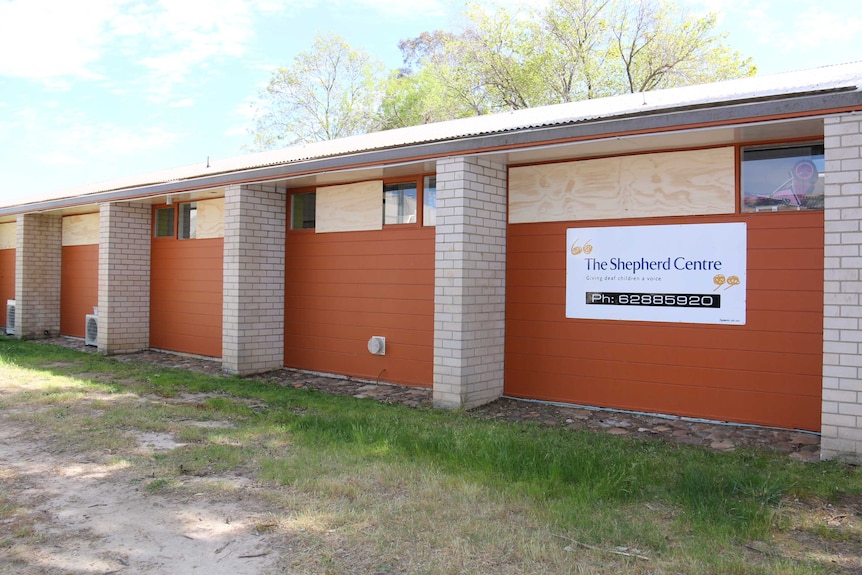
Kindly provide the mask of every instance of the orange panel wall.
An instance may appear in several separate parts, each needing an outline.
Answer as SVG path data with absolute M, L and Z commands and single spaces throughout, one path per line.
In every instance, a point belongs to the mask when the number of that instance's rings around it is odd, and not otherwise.
M 741 326 L 565 319 L 565 272 L 566 228 L 578 226 L 568 223 L 510 225 L 508 239 L 505 394 L 510 396 L 784 427 L 819 431 L 821 406 L 823 271 L 823 212 L 802 212 L 718 217 L 656 219 L 636 224 L 697 223 L 744 221 L 748 226 L 747 323 Z M 629 221 L 578 223 L 584 226 L 633 224 Z
M 431 386 L 433 381 L 434 245 L 434 228 L 405 226 L 377 231 L 316 234 L 308 231 L 288 231 L 286 243 L 285 314 L 285 366 L 419 386 Z M 368 339 L 374 335 L 386 337 L 386 355 L 373 356 L 367 349 Z
M 151 251 L 150 348 L 221 358 L 222 349 L 223 242 L 223 238 L 179 240 L 168 238 L 153 238 Z
M 16 249 L 2 249 L 0 252 L 0 326 L 5 328 L 6 320 L 6 301 L 9 299 L 15 299 L 15 281 Z
M 61 334 L 77 337 L 85 338 L 85 315 L 93 313 L 93 307 L 98 305 L 98 265 L 99 245 L 85 245 L 63 246 L 62 251 L 61 278 L 61 307 L 60 330 Z

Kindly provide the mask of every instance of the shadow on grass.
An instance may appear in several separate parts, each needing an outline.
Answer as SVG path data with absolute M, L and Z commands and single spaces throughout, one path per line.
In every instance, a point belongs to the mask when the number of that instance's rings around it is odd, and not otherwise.
M 218 394 L 199 403 L 215 416 L 242 420 L 244 441 L 252 443 L 280 435 L 312 452 L 333 454 L 331 461 L 375 463 L 393 466 L 425 466 L 532 501 L 536 511 L 561 530 L 593 543 L 612 541 L 623 545 L 634 541 L 661 552 L 668 552 L 666 540 L 687 537 L 706 550 L 740 541 L 764 539 L 781 526 L 781 505 L 786 498 L 832 500 L 842 495 L 862 493 L 862 477 L 857 469 L 832 462 L 801 463 L 773 453 L 741 450 L 724 454 L 686 445 L 551 428 L 529 424 L 479 420 L 457 412 L 414 409 L 301 389 L 283 388 L 237 377 L 211 376 L 134 361 L 125 361 L 44 345 L 0 338 L 0 367 L 11 365 L 84 380 L 107 391 L 171 398 L 188 393 Z M 277 456 L 261 461 L 267 480 L 286 485 L 297 480 L 297 467 L 280 465 Z M 231 398 L 254 401 L 254 410 Z M 664 516 L 647 511 L 656 508 L 670 510 Z

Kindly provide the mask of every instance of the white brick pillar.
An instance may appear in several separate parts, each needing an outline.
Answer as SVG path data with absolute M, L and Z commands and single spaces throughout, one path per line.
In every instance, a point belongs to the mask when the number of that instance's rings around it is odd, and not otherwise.
M 862 182 L 862 116 L 851 113 L 825 118 L 825 254 L 823 371 L 821 456 L 825 459 L 834 458 L 857 464 L 862 463 L 862 298 Z
M 60 327 L 61 265 L 62 257 L 62 220 L 60 215 L 38 214 L 24 214 L 17 217 L 16 274 L 15 278 L 16 300 L 16 313 L 15 334 L 18 339 L 35 339 L 58 335 Z
M 454 156 L 437 162 L 437 214 L 436 237 L 433 399 L 436 406 L 446 408 L 469 408 L 489 402 L 502 395 L 504 374 L 505 259 L 506 253 L 507 176 L 506 165 L 486 159 Z
M 242 375 L 263 372 L 283 367 L 284 347 L 284 276 L 285 254 L 286 193 L 268 185 L 233 185 L 226 188 L 225 202 L 224 247 L 223 362 L 223 370 L 228 373 Z
M 100 204 L 99 230 L 98 325 L 97 345 L 100 352 L 107 354 L 128 353 L 149 348 L 150 306 L 150 285 L 152 209 L 149 205 L 131 202 Z

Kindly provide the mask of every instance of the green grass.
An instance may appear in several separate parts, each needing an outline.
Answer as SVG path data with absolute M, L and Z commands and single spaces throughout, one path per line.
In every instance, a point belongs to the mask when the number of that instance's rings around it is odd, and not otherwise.
M 292 512 L 274 520 L 306 529 L 315 521 L 355 530 L 355 538 L 374 538 L 369 562 L 399 571 L 387 562 L 407 533 L 422 541 L 410 572 L 457 572 L 468 554 L 487 552 L 533 572 L 553 572 L 574 556 L 576 546 L 561 552 L 568 539 L 602 549 L 627 548 L 650 557 L 650 563 L 581 550 L 596 570 L 607 561 L 622 561 L 629 572 L 752 573 L 817 573 L 829 567 L 814 560 L 795 560 L 764 554 L 752 558 L 744 543 L 768 540 L 792 524 L 783 502 L 793 499 L 825 501 L 862 493 L 860 470 L 836 463 L 803 464 L 771 452 L 741 450 L 725 454 L 673 443 L 475 419 L 459 412 L 414 409 L 272 385 L 235 377 L 215 377 L 0 338 L 0 371 L 30 382 L 0 393 L 0 410 L 23 403 L 38 408 L 37 421 L 65 438 L 63 446 L 116 452 L 130 447 L 117 431 L 170 433 L 186 445 L 137 462 L 151 478 L 144 488 L 155 494 L 182 488 L 184 480 L 235 473 L 250 474 L 266 485 L 275 510 L 294 506 Z M 220 426 L 190 427 L 190 421 L 219 422 Z M 444 559 L 432 553 L 434 544 L 445 546 Z

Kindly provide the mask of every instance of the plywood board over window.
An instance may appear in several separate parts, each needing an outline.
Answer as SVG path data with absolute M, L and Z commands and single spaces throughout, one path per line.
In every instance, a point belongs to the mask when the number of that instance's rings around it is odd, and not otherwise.
M 383 223 L 382 209 L 383 203 L 383 182 L 378 180 L 317 188 L 316 193 L 316 222 L 315 229 L 317 233 L 381 230 Z
M 6 223 L 0 224 L 0 250 L 7 249 L 15 249 L 17 240 L 16 237 L 16 222 Z
M 712 149 L 654 153 L 529 166 L 512 167 L 509 174 L 509 223 L 528 223 L 583 220 L 598 220 L 652 217 L 726 214 L 735 212 L 735 154 L 732 146 Z
M 99 243 L 99 213 L 93 213 L 62 217 L 62 246 L 90 245 Z
M 224 198 L 215 199 L 196 202 L 196 236 L 198 239 L 219 238 L 224 238 Z

